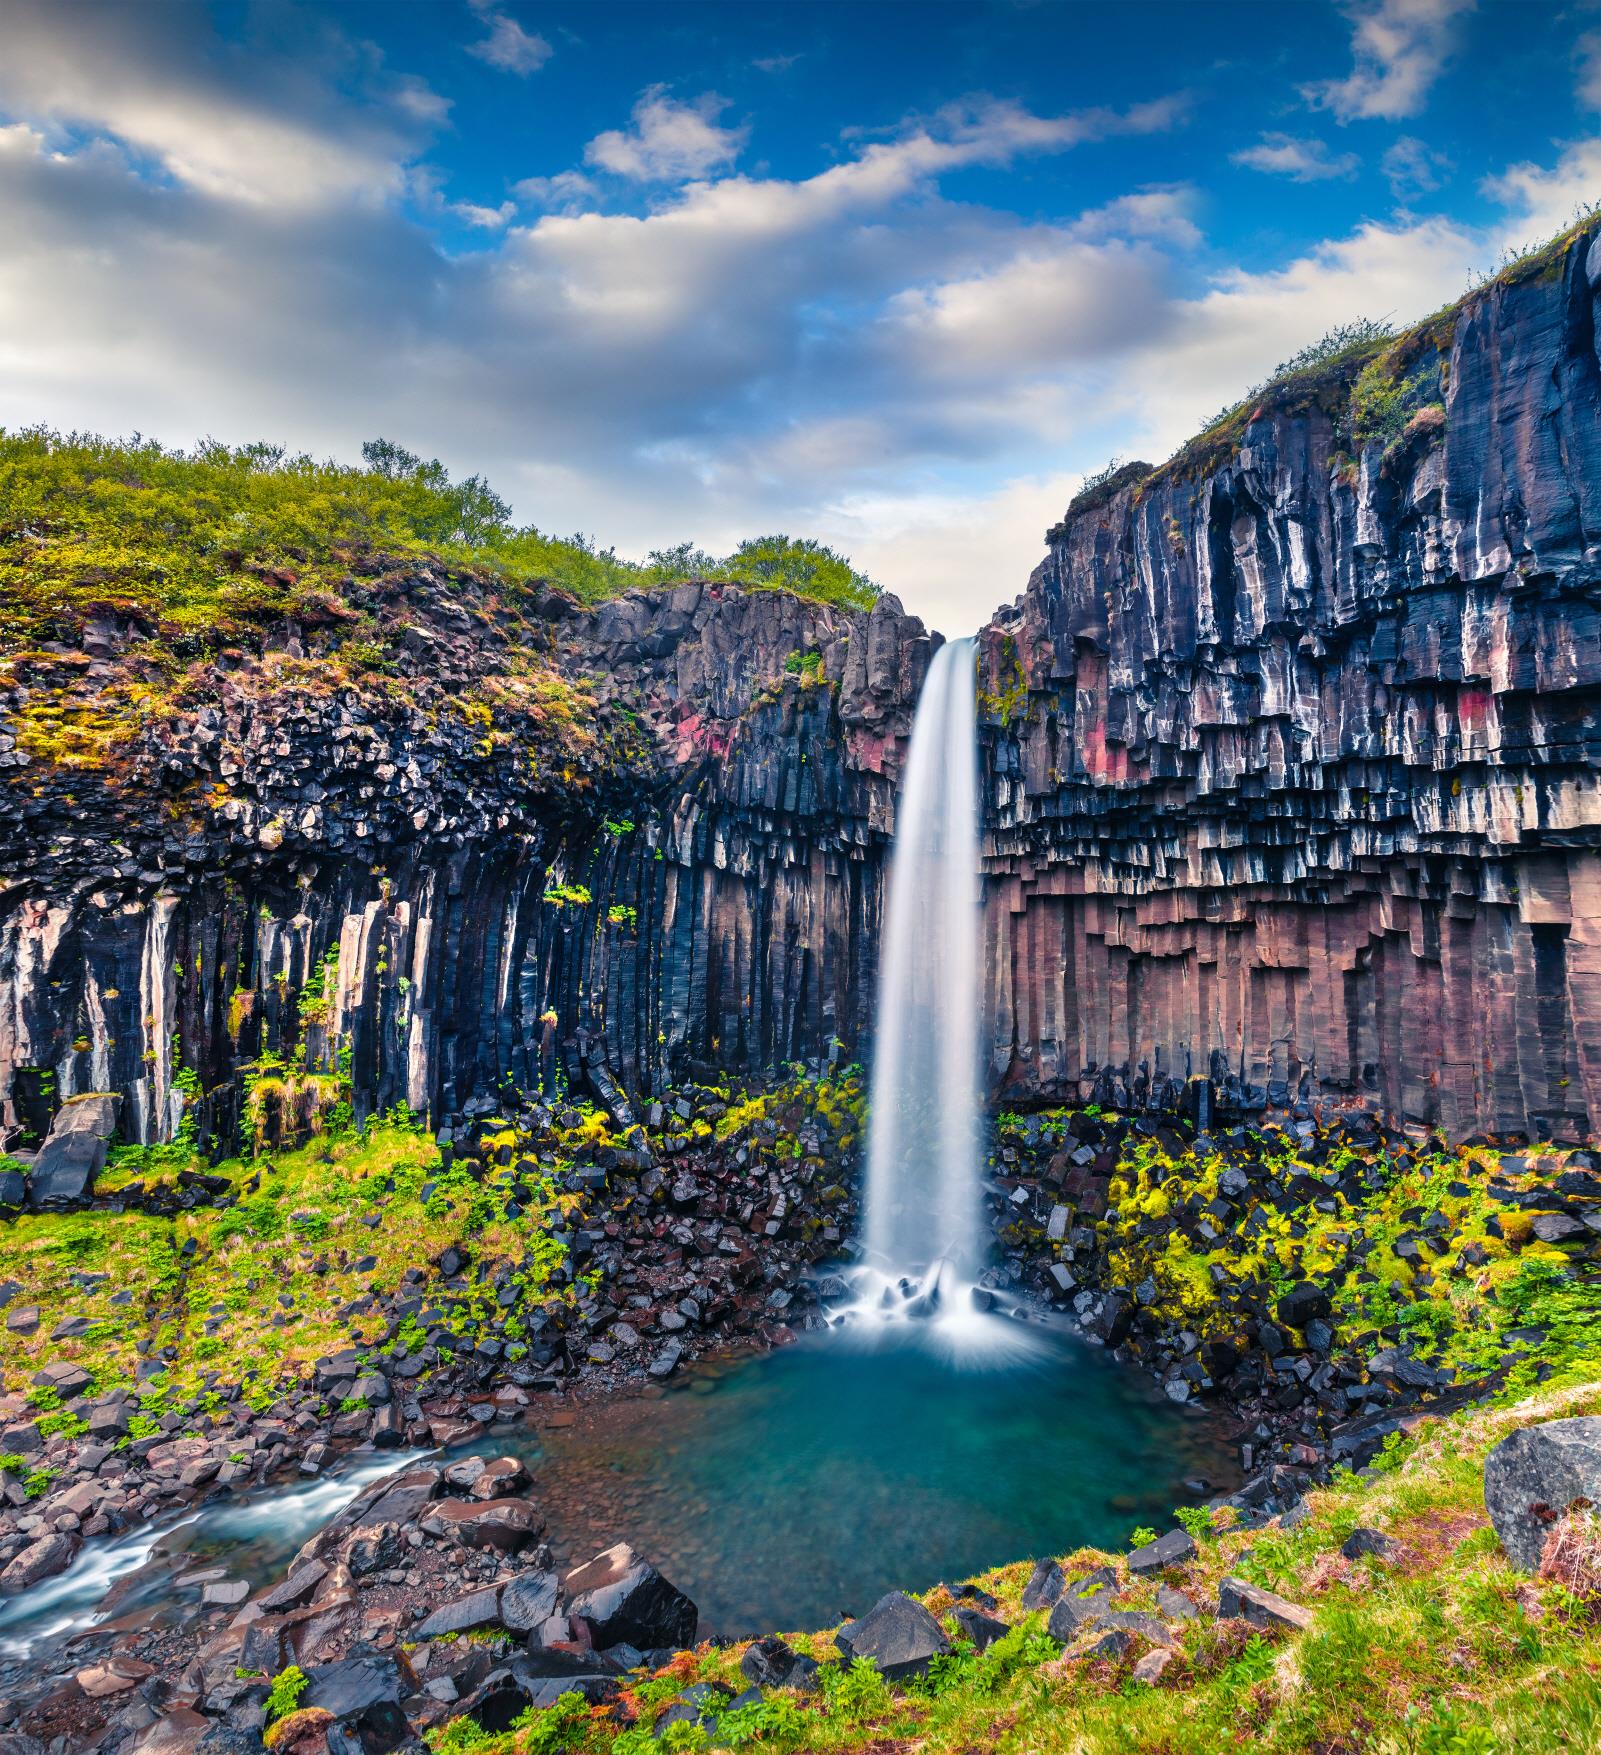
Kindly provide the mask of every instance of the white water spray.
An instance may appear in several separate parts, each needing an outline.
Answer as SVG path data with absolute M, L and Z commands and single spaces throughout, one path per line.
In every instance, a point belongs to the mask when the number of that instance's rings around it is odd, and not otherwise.
M 981 1180 L 979 1001 L 980 912 L 978 783 L 973 640 L 950 642 L 935 655 L 919 700 L 898 812 L 880 964 L 865 1205 L 866 1267 L 858 1277 L 859 1301 L 850 1315 L 857 1320 L 931 1319 L 947 1340 L 1002 1339 L 976 1306 L 971 1283 L 984 1264 Z
M 889 1271 L 921 1280 L 943 1263 L 970 1279 L 979 1227 L 978 946 L 979 927 L 977 761 L 972 641 L 945 644 L 935 656 L 919 699 L 898 815 L 881 952 L 866 1194 L 866 1242 L 870 1258 Z

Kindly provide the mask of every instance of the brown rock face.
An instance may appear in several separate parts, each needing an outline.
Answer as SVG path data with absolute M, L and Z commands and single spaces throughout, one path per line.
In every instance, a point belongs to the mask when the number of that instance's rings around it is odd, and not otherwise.
M 1539 272 L 1490 287 L 1418 344 L 1399 369 L 1443 388 L 1391 444 L 1359 442 L 1347 381 L 1270 396 L 1243 421 L 1238 443 L 1113 481 L 1048 534 L 1049 552 L 1018 604 L 983 633 L 981 662 L 990 788 L 987 1012 L 994 1084 L 1019 1096 L 1172 1098 L 1174 1081 L 1208 1074 L 1248 1101 L 1342 1094 L 1462 1136 L 1486 1130 L 1572 1138 L 1601 1127 L 1601 378 L 1595 323 L 1601 252 L 1591 231 Z

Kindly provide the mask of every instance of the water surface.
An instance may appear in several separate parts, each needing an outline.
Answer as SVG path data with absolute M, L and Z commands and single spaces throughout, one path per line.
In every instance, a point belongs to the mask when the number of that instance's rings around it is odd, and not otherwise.
M 609 1404 L 578 1415 L 572 1427 L 540 1432 L 534 1485 L 567 1554 L 581 1559 L 605 1542 L 623 1537 L 649 1556 L 698 1603 L 704 1630 L 731 1636 L 829 1625 L 895 1587 L 919 1590 L 1019 1558 L 1064 1552 L 1084 1543 L 1120 1545 L 1136 1525 L 1169 1520 L 1188 1476 L 1232 1483 L 1232 1458 L 1212 1420 L 1174 1407 L 1151 1385 L 1074 1338 L 1034 1329 L 1027 1354 L 986 1352 L 975 1366 L 930 1345 L 912 1328 L 878 1328 L 854 1336 L 813 1336 L 775 1353 L 695 1370 L 663 1398 Z

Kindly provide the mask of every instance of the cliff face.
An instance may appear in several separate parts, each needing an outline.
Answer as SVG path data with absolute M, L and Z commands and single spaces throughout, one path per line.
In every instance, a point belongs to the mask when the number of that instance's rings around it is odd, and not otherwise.
M 385 632 L 387 657 L 377 667 L 321 650 L 324 629 L 279 624 L 256 651 L 227 650 L 178 677 L 143 629 L 109 612 L 91 622 L 80 645 L 19 654 L 5 667 L 0 785 L 0 1139 L 38 1136 L 59 1100 L 86 1089 L 123 1092 L 122 1134 L 140 1142 L 172 1137 L 188 1111 L 205 1134 L 276 1136 L 284 1122 L 345 1102 L 361 1113 L 402 1101 L 437 1115 L 490 1106 L 502 1084 L 646 1093 L 698 1069 L 757 1069 L 859 1042 L 870 1006 L 882 869 L 904 736 L 934 641 L 890 599 L 865 615 L 773 593 L 694 584 L 582 609 L 554 592 L 513 618 L 476 579 L 431 566 L 373 570 L 352 601 Z
M 126 1137 L 169 1138 L 188 1114 L 224 1141 L 340 1104 L 468 1112 L 504 1087 L 584 1086 L 610 1104 L 713 1069 L 762 1072 L 791 1057 L 865 1051 L 894 797 L 915 701 L 936 639 L 887 599 L 869 614 L 703 583 L 582 608 L 555 592 L 506 600 L 478 575 L 371 560 L 329 605 L 198 657 L 112 603 L 72 640 L 11 653 L 0 676 L 0 1140 L 36 1137 L 74 1091 L 121 1091 Z M 1398 341 L 1284 379 L 1155 470 L 1133 465 L 1074 504 L 1022 598 L 980 635 L 988 888 L 986 1030 L 998 1097 L 1172 1104 L 1184 1079 L 1205 1074 L 1246 1105 L 1340 1096 L 1449 1130 L 1568 1137 L 1601 1129 L 1601 248 L 1593 226 Z
M 1567 1137 L 1601 1127 L 1601 382 L 1596 326 L 1601 250 L 1593 229 L 1413 335 L 1365 374 L 1288 385 L 1155 472 L 1134 466 L 1068 514 L 1017 607 L 1000 615 L 981 640 L 989 791 L 988 1013 L 994 1081 L 1016 1095 L 1172 1095 L 1164 1082 L 1207 1073 L 1261 1099 L 1342 1092 L 1461 1135 L 1495 1130 Z M 1362 415 L 1387 397 L 1400 414 L 1364 444 Z

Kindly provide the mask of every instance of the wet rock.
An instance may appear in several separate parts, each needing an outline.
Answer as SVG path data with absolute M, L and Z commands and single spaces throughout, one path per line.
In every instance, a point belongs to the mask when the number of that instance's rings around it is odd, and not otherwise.
M 77 1672 L 73 1679 L 89 1699 L 106 1699 L 128 1692 L 155 1673 L 153 1666 L 129 1656 L 113 1655 L 101 1662 Z
M 1489 1453 L 1484 1466 L 1484 1501 L 1495 1530 L 1514 1565 L 1529 1572 L 1538 1566 L 1547 1535 L 1576 1499 L 1601 1504 L 1601 1417 L 1587 1416 L 1538 1423 L 1515 1431 Z
M 567 1574 L 562 1583 L 569 1616 L 585 1620 L 597 1648 L 625 1641 L 646 1650 L 666 1647 L 683 1648 L 693 1643 L 698 1620 L 695 1604 L 625 1544 L 618 1544 Z
M 24 1549 L 0 1573 L 0 1594 L 14 1595 L 65 1570 L 75 1557 L 81 1544 L 77 1536 L 69 1533 L 53 1533 L 37 1540 Z
M 327 1711 L 335 1725 L 354 1736 L 357 1747 L 348 1754 L 384 1755 L 410 1738 L 410 1726 L 400 1706 L 402 1683 L 394 1658 L 372 1654 L 307 1669 L 307 1684 L 298 1703 L 299 1709 Z M 330 1755 L 334 1736 L 329 1731 Z
M 537 1539 L 544 1529 L 544 1520 L 532 1505 L 521 1499 L 500 1499 L 481 1502 L 470 1500 L 444 1499 L 429 1505 L 424 1524 L 437 1523 L 470 1548 L 491 1548 L 503 1553 L 517 1553 Z
M 421 1641 L 498 1625 L 500 1621 L 501 1589 L 493 1586 L 473 1592 L 438 1607 L 415 1628 L 414 1637 Z
M 560 1583 L 555 1572 L 533 1571 L 521 1574 L 506 1585 L 501 1593 L 498 1613 L 501 1624 L 518 1636 L 526 1636 L 544 1624 L 556 1611 Z
M 882 1597 L 866 1615 L 840 1629 L 835 1640 L 847 1664 L 859 1657 L 873 1658 L 883 1676 L 891 1682 L 926 1673 L 931 1659 L 952 1649 L 937 1621 L 921 1603 L 902 1592 L 891 1592 Z

